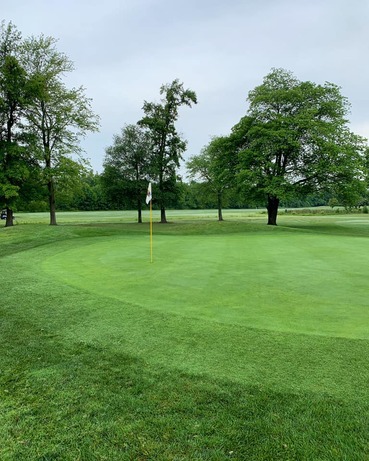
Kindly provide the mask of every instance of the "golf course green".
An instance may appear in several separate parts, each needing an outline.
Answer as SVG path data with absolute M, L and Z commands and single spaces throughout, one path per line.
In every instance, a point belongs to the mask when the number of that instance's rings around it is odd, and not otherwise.
M 175 211 L 168 226 L 154 223 L 153 259 L 150 263 L 149 226 L 134 223 L 135 213 L 60 213 L 60 226 L 46 226 L 47 215 L 17 213 L 18 226 L 0 229 L 2 302 L 0 308 L 0 460 L 23 461 L 227 460 L 340 460 L 361 461 L 369 458 L 369 329 L 367 244 L 369 237 L 369 219 L 364 215 L 280 215 L 278 227 L 265 225 L 265 214 L 226 209 L 224 222 L 217 223 L 210 211 Z
M 266 237 L 260 230 L 252 233 L 223 235 L 169 236 L 158 235 L 155 239 L 155 261 L 151 264 L 148 259 L 148 241 L 144 236 L 112 237 L 89 240 L 72 248 L 68 241 L 64 250 L 46 259 L 43 263 L 44 270 L 63 282 L 93 293 L 133 304 L 138 308 L 157 309 L 170 313 L 257 328 L 294 332 L 369 339 L 369 313 L 366 289 L 369 272 L 367 256 L 363 250 L 363 240 L 347 236 L 337 237 L 299 233 L 279 233 Z

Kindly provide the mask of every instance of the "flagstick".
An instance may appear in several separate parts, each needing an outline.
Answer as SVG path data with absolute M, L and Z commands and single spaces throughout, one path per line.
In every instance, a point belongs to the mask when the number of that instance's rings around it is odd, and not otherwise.
M 152 264 L 153 260 L 153 232 L 152 207 L 152 200 L 150 200 L 150 261 Z

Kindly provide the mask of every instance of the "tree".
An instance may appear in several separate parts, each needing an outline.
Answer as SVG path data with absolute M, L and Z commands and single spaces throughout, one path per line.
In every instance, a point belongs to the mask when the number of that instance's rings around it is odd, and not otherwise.
M 78 209 L 75 202 L 77 196 L 82 193 L 84 178 L 89 173 L 89 166 L 80 161 L 74 160 L 68 157 L 59 157 L 58 165 L 53 168 L 53 176 L 54 186 L 57 193 L 55 197 L 56 207 L 60 210 L 74 210 Z
M 341 95 L 340 88 L 331 83 L 318 85 L 308 81 L 302 82 L 296 79 L 291 72 L 281 69 L 273 69 L 264 79 L 263 83 L 249 93 L 248 100 L 250 104 L 248 114 L 232 130 L 233 135 L 238 141 L 240 165 L 240 181 L 255 195 L 266 197 L 268 214 L 268 224 L 276 226 L 278 207 L 281 199 L 288 199 L 289 197 L 349 184 L 362 179 L 362 157 L 365 147 L 365 140 L 350 131 L 345 117 L 349 109 L 349 104 L 346 98 Z
M 105 193 L 102 182 L 102 175 L 89 170 L 82 176 L 81 181 L 81 186 L 80 191 L 78 191 L 74 198 L 74 202 L 75 209 L 88 211 L 93 210 L 104 210 L 108 209 L 108 206 Z
M 215 194 L 217 199 L 218 220 L 223 222 L 222 209 L 224 192 L 231 187 L 234 174 L 232 162 L 236 157 L 231 155 L 232 150 L 231 143 L 231 138 L 227 137 L 214 137 L 208 145 L 204 147 L 199 155 L 191 157 L 186 165 L 191 179 L 200 179 L 207 185 L 210 192 Z
M 28 174 L 28 153 L 21 144 L 20 133 L 21 120 L 25 108 L 29 102 L 31 95 L 26 73 L 19 60 L 19 52 L 21 44 L 21 35 L 12 23 L 6 25 L 3 21 L 1 25 L 0 48 L 0 197 L 1 207 L 5 206 L 7 211 L 6 227 L 13 225 L 13 209 L 23 183 Z
M 149 133 L 138 125 L 127 125 L 121 130 L 121 134 L 114 136 L 113 146 L 107 147 L 104 163 L 104 168 L 103 179 L 105 183 L 108 194 L 113 196 L 117 194 L 124 195 L 134 202 L 137 208 L 138 218 L 138 223 L 142 223 L 142 206 L 146 197 L 147 181 L 149 174 L 149 170 L 151 151 L 151 143 Z
M 158 184 L 158 190 L 156 195 L 161 211 L 161 222 L 166 224 L 166 207 L 171 198 L 175 195 L 176 187 L 176 170 L 179 166 L 179 163 L 186 148 L 186 143 L 177 132 L 175 125 L 176 120 L 177 122 L 179 108 L 184 105 L 191 107 L 192 105 L 197 103 L 197 98 L 195 92 L 191 90 L 183 88 L 183 84 L 177 79 L 170 84 L 164 85 L 160 88 L 160 93 L 163 97 L 160 103 L 144 102 L 143 109 L 145 116 L 138 122 L 140 126 L 147 128 L 151 139 L 152 147 L 151 174 L 151 179 Z
M 43 166 L 44 178 L 47 185 L 49 199 L 50 225 L 56 225 L 55 184 L 55 172 L 65 165 L 64 159 L 72 155 L 81 156 L 81 150 L 78 141 L 90 131 L 97 131 L 99 123 L 98 118 L 91 109 L 91 100 L 87 98 L 83 87 L 68 89 L 61 80 L 64 74 L 73 70 L 73 64 L 66 55 L 58 51 L 55 46 L 56 42 L 55 38 L 41 36 L 37 38 L 33 37 L 25 41 L 24 46 L 23 59 L 25 67 L 33 83 L 37 96 L 33 105 L 26 110 L 27 131 L 30 148 L 34 151 L 39 162 Z

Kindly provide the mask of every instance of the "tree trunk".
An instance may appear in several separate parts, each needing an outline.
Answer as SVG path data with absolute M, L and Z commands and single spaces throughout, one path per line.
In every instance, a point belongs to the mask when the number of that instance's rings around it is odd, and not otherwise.
M 142 214 L 141 203 L 138 207 L 137 214 L 137 220 L 138 224 L 141 224 L 142 222 Z
M 5 227 L 10 227 L 14 225 L 13 218 L 13 210 L 7 207 L 6 210 L 7 215 L 6 218 Z
M 138 223 L 142 223 L 142 210 L 141 201 L 139 198 L 137 202 L 138 219 Z
M 277 218 L 279 203 L 279 198 L 278 198 L 274 196 L 268 196 L 268 203 L 267 207 L 268 215 L 268 225 L 277 225 Z
M 218 221 L 223 221 L 222 212 L 222 193 L 218 191 L 217 196 L 218 214 Z
M 50 225 L 57 225 L 56 218 L 56 214 L 55 195 L 55 191 L 53 178 L 51 178 L 48 182 L 49 203 L 50 221 Z
M 164 206 L 162 206 L 161 209 L 161 223 L 167 223 L 166 215 L 166 211 Z

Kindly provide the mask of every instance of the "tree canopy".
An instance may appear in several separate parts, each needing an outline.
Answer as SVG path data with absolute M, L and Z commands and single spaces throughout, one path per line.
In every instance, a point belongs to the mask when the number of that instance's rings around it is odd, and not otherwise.
M 128 201 L 128 205 L 132 206 L 136 206 L 138 214 L 138 222 L 142 223 L 142 206 L 145 200 L 147 184 L 150 172 L 150 162 L 152 154 L 149 133 L 137 125 L 126 125 L 121 131 L 121 135 L 115 135 L 113 145 L 107 148 L 104 163 L 104 172 L 102 176 L 109 199 L 113 202 L 117 202 Z
M 61 175 L 75 174 L 75 163 L 66 160 L 81 153 L 79 141 L 87 132 L 97 130 L 99 121 L 91 108 L 91 101 L 87 98 L 83 87 L 68 89 L 63 81 L 64 74 L 73 70 L 73 64 L 64 53 L 59 52 L 56 48 L 56 39 L 42 35 L 23 40 L 21 34 L 11 22 L 7 26 L 3 21 L 1 25 L 0 44 L 0 203 L 7 208 L 7 226 L 12 224 L 13 209 L 24 187 L 30 189 L 27 185 L 27 178 L 31 177 L 33 186 L 36 178 L 40 181 L 40 187 L 47 185 L 49 198 L 50 216 L 50 224 L 56 224 L 55 207 L 55 191 L 56 177 Z
M 154 208 L 160 208 L 160 222 L 167 222 L 166 213 L 167 206 L 218 206 L 218 219 L 222 220 L 222 208 L 225 202 L 237 206 L 266 204 L 269 224 L 276 226 L 279 204 L 325 201 L 351 207 L 368 200 L 368 141 L 350 131 L 348 119 L 350 105 L 338 86 L 332 83 L 319 84 L 298 80 L 293 73 L 283 69 L 273 69 L 248 95 L 249 109 L 228 135 L 215 137 L 186 163 L 191 182 L 185 185 L 177 174 L 187 143 L 176 127 L 181 107 L 197 104 L 197 95 L 177 79 L 160 87 L 160 102 L 144 101 L 142 118 L 134 125 L 125 125 L 120 134 L 113 137 L 113 145 L 106 149 L 103 175 L 94 175 L 87 167 L 78 141 L 88 133 L 99 128 L 99 120 L 83 87 L 68 88 L 63 77 L 74 70 L 74 65 L 66 55 L 56 48 L 56 39 L 42 35 L 25 39 L 13 24 L 2 22 L 0 32 L 0 207 L 7 209 L 6 227 L 13 225 L 13 210 L 20 204 L 27 209 L 45 208 L 47 199 L 51 224 L 56 224 L 57 189 L 60 193 L 59 206 L 69 209 L 77 206 L 88 207 L 137 208 L 138 222 L 142 222 L 142 207 L 148 180 L 153 183 Z
M 4 21 L 1 25 L 0 42 L 0 203 L 1 207 L 6 207 L 7 213 L 6 226 L 13 226 L 13 208 L 24 182 L 28 175 L 29 156 L 22 142 L 21 123 L 24 113 L 32 98 L 29 81 L 25 70 L 20 62 L 21 34 L 11 22 L 6 26 Z
M 233 182 L 235 162 L 236 158 L 233 154 L 234 148 L 231 137 L 214 137 L 207 146 L 204 147 L 199 155 L 192 156 L 186 164 L 190 178 L 199 180 L 205 183 L 211 193 L 216 195 L 219 222 L 223 220 L 222 212 L 224 192 L 232 186 Z
M 176 171 L 182 158 L 182 155 L 186 148 L 186 141 L 181 138 L 176 129 L 175 123 L 178 119 L 180 106 L 190 106 L 197 103 L 197 97 L 195 92 L 189 89 L 184 89 L 183 84 L 177 79 L 171 83 L 162 86 L 159 93 L 163 96 L 160 103 L 144 102 L 143 109 L 145 116 L 138 122 L 140 126 L 144 127 L 148 130 L 152 145 L 151 169 L 150 171 L 151 179 L 159 185 L 156 193 L 156 197 L 161 209 L 161 223 L 167 222 L 166 215 L 166 207 L 176 190 Z
M 349 104 L 346 98 L 341 95 L 340 88 L 330 82 L 320 85 L 308 81 L 302 82 L 295 78 L 292 73 L 282 69 L 273 69 L 264 79 L 263 83 L 250 92 L 248 98 L 250 106 L 247 114 L 232 130 L 232 136 L 237 140 L 239 153 L 239 180 L 251 194 L 265 197 L 268 213 L 268 224 L 276 225 L 279 202 L 293 195 L 306 194 L 312 191 L 343 187 L 363 178 L 363 155 L 365 148 L 365 140 L 350 131 L 346 117 L 349 109 Z
M 61 79 L 65 73 L 73 71 L 73 64 L 64 53 L 59 52 L 56 48 L 56 42 L 55 38 L 41 36 L 37 38 L 32 37 L 23 43 L 23 52 L 25 67 L 37 90 L 34 101 L 25 114 L 26 126 L 30 147 L 36 154 L 38 162 L 43 168 L 45 181 L 47 185 L 49 198 L 50 224 L 56 224 L 55 191 L 55 174 L 71 163 L 64 161 L 70 155 L 77 155 L 81 153 L 79 141 L 87 132 L 98 130 L 99 120 L 91 108 L 91 101 L 86 95 L 83 87 L 68 89 Z

